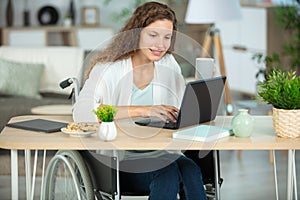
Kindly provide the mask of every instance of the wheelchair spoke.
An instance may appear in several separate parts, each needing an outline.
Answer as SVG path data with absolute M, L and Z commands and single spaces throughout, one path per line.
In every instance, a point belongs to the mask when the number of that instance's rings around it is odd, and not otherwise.
M 82 199 L 84 200 L 89 199 L 93 199 L 93 195 L 94 196 L 90 181 L 87 174 L 87 170 L 80 159 L 80 156 L 76 153 L 72 151 L 61 151 L 51 160 L 51 164 L 48 166 L 47 173 L 47 178 L 45 186 L 45 195 L 46 199 L 56 199 L 71 200 Z

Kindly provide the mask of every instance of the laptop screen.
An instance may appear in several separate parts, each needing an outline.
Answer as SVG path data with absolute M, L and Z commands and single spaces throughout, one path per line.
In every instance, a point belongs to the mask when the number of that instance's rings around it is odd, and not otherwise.
M 134 122 L 139 125 L 156 127 L 174 129 L 182 128 L 188 126 L 195 125 L 201 123 L 207 122 L 215 119 L 223 92 L 224 86 L 226 79 L 225 75 L 213 78 L 207 79 L 190 82 L 186 85 L 185 92 L 182 101 L 178 116 L 177 123 L 166 123 L 160 119 L 154 118 L 148 118 Z
M 179 128 L 197 124 L 210 121 L 215 119 L 223 92 L 224 86 L 226 79 L 225 75 L 213 78 L 207 79 L 190 82 L 187 84 L 185 92 L 180 109 L 178 118 Z

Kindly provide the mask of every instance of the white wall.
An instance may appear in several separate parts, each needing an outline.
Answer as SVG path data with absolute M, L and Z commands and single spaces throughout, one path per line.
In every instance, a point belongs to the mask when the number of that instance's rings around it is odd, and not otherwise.
M 118 23 L 112 20 L 112 13 L 113 13 L 128 5 L 128 0 L 114 0 L 107 6 L 103 5 L 104 0 L 73 0 L 76 8 L 76 24 L 79 25 L 81 24 L 81 8 L 85 6 L 94 6 L 98 7 L 99 11 L 99 19 L 100 25 L 105 26 L 111 26 L 117 29 L 121 26 Z M 70 1 L 68 0 L 28 0 L 29 7 L 30 11 L 30 18 L 31 26 L 35 26 L 39 25 L 37 18 L 38 11 L 42 6 L 50 5 L 56 7 L 60 15 L 58 24 L 62 24 L 62 20 L 68 10 Z M 23 16 L 22 12 L 23 12 L 26 0 L 12 0 L 14 9 L 14 26 L 23 26 Z M 0 0 L 0 27 L 5 27 L 6 25 L 5 15 L 6 11 L 7 0 Z

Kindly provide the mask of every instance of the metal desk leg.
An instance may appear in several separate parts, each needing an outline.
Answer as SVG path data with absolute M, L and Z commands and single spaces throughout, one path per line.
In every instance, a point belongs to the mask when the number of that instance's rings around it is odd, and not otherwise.
M 34 198 L 35 186 L 36 172 L 37 166 L 38 150 L 35 150 L 34 163 L 33 171 L 32 175 L 32 179 L 31 192 L 30 199 L 33 200 Z
M 215 179 L 215 189 L 216 193 L 215 194 L 216 200 L 220 200 L 221 199 L 220 196 L 220 192 L 219 177 L 218 159 L 218 153 L 217 151 L 219 150 L 213 150 L 214 162 Z
M 293 168 L 294 164 L 293 164 L 295 161 L 295 150 L 288 150 L 288 166 L 287 183 L 287 200 L 292 200 L 293 196 Z
M 11 194 L 12 200 L 18 200 L 18 150 L 11 150 Z
M 293 152 L 293 178 L 294 192 L 294 196 L 295 194 L 294 198 L 297 199 L 298 199 L 297 190 L 297 184 L 296 169 L 296 159 L 295 155 L 296 151 L 294 149 Z
M 278 187 L 277 174 L 276 159 L 275 150 L 271 150 L 273 151 L 273 165 L 274 173 L 275 187 L 276 200 L 280 200 L 279 199 Z
M 29 150 L 24 150 L 25 154 L 25 169 L 26 185 L 26 199 L 29 200 L 31 196 L 31 151 Z
M 119 159 L 118 152 L 117 150 L 113 150 L 113 156 L 117 159 L 116 164 L 117 164 L 116 168 L 117 174 L 117 194 L 115 195 L 115 199 L 117 200 L 121 199 L 120 189 L 119 176 Z
M 45 194 L 43 194 L 44 190 L 43 192 L 44 184 L 44 176 L 45 170 L 46 156 L 46 150 L 44 150 L 43 157 L 42 172 L 41 188 L 40 195 L 40 200 L 43 200 L 44 199 L 43 195 Z

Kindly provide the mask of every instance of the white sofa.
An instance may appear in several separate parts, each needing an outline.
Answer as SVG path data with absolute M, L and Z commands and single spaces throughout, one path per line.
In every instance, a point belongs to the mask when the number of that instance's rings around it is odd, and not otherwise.
M 31 114 L 31 109 L 36 106 L 55 104 L 70 104 L 72 103 L 68 96 L 71 92 L 71 88 L 62 89 L 59 85 L 60 82 L 70 77 L 75 77 L 80 81 L 82 77 L 82 73 L 84 57 L 84 50 L 76 47 L 63 47 L 59 46 L 51 47 L 27 48 L 17 47 L 8 47 L 2 46 L 0 49 L 0 76 L 1 74 L 0 83 L 0 132 L 10 118 L 18 115 Z M 36 82 L 38 97 L 26 96 L 18 94 L 14 95 L 14 92 L 9 93 L 10 88 L 15 87 L 14 84 L 18 84 L 19 90 L 26 85 L 33 84 L 34 80 Z M 18 65 L 10 65 L 6 64 L 6 60 L 18 63 L 34 63 L 33 65 L 27 65 L 22 76 L 24 76 L 26 81 L 15 80 L 17 79 L 15 75 L 16 71 L 8 72 L 10 68 L 16 66 L 17 71 L 20 69 Z M 32 74 L 26 72 L 31 70 L 29 69 L 35 64 L 38 64 L 43 66 L 38 75 L 41 76 L 37 79 L 33 80 L 27 78 L 31 75 L 35 76 L 36 72 L 33 70 Z M 7 88 L 8 94 L 5 94 L 3 87 Z M 4 78 L 9 80 L 5 82 Z
M 20 47 L 10 47 L 2 46 L 0 49 L 0 58 L 23 63 L 42 63 L 45 67 L 41 78 L 39 92 L 49 92 L 66 94 L 70 92 L 69 90 L 62 90 L 59 86 L 59 82 L 69 77 L 77 77 L 80 81 L 82 77 L 82 69 L 84 57 L 84 50 L 80 48 L 76 47 L 59 46 L 49 47 L 24 48 Z

